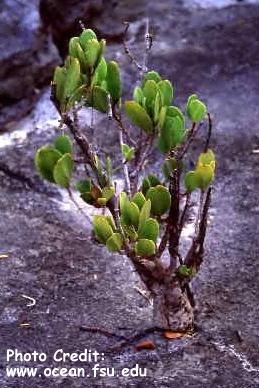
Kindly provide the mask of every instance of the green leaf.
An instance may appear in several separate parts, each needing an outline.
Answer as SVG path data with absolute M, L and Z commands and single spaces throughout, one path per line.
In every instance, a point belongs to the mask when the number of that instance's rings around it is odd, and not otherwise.
M 158 186 L 150 188 L 147 193 L 146 196 L 147 199 L 150 199 L 151 203 L 151 213 L 156 216 L 160 216 L 162 215 L 169 210 L 171 203 L 171 197 L 168 189 L 162 185 L 158 185 Z
M 209 165 L 201 165 L 196 168 L 195 173 L 196 173 L 198 177 L 199 187 L 202 190 L 206 190 L 213 180 L 214 178 L 214 173 L 213 168 Z
M 99 63 L 102 57 L 102 56 L 104 53 L 106 45 L 106 41 L 105 39 L 101 39 L 99 43 L 100 51 L 99 49 L 99 54 L 96 64 L 97 67 Z
M 134 202 L 126 201 L 121 213 L 123 223 L 127 225 L 132 225 L 137 228 L 139 223 L 139 220 L 140 212 L 138 207 Z
M 170 151 L 171 147 L 171 142 L 170 135 L 165 133 L 164 134 L 159 136 L 157 143 L 158 149 L 163 153 L 168 153 Z
M 72 159 L 71 154 L 67 153 L 62 156 L 57 162 L 54 168 L 53 175 L 55 181 L 58 185 L 62 187 L 67 188 L 69 187 L 70 181 L 72 175 L 74 163 Z
M 106 79 L 107 73 L 107 65 L 106 61 L 104 57 L 102 57 L 97 67 L 96 68 L 94 75 L 93 84 L 101 86 L 101 83 Z M 104 89 L 108 88 L 107 87 L 107 83 L 106 86 Z
M 160 80 L 161 82 L 161 78 L 159 74 L 155 71 L 150 71 L 148 72 L 144 75 L 143 84 L 142 86 L 144 86 L 146 82 L 146 81 L 151 80 L 155 81 L 157 84 Z
M 72 153 L 72 143 L 70 137 L 67 135 L 61 135 L 57 137 L 54 143 L 55 148 L 60 152 L 63 154 L 68 153 Z
M 134 242 L 138 239 L 138 235 L 134 227 L 133 226 L 129 226 L 124 224 L 122 224 L 124 232 L 126 235 L 130 240 L 130 241 Z
M 106 219 L 110 226 L 112 227 L 113 231 L 117 230 L 116 229 L 116 226 L 114 220 L 112 216 L 106 216 Z
M 113 252 L 117 252 L 121 251 L 123 244 L 123 239 L 121 235 L 122 234 L 117 233 L 113 233 L 109 238 L 106 243 L 106 246 L 109 251 Z
M 159 89 L 160 89 L 162 97 L 162 105 L 164 105 L 168 106 L 171 104 L 173 97 L 173 88 L 171 82 L 168 80 L 163 80 L 157 83 Z
M 144 257 L 148 257 L 154 255 L 156 251 L 156 246 L 154 242 L 154 241 L 147 239 L 141 239 L 137 241 L 135 245 L 135 251 L 137 255 Z
M 133 201 L 139 208 L 141 210 L 146 201 L 146 199 L 142 192 L 136 192 L 133 197 L 132 199 L 132 203 Z
M 109 61 L 107 65 L 107 75 L 106 80 L 107 84 L 107 88 L 110 94 L 113 101 L 113 102 L 117 103 L 121 97 L 122 89 L 120 74 L 120 70 L 118 64 L 114 61 Z
M 37 150 L 35 157 L 35 165 L 38 171 L 44 179 L 54 183 L 55 181 L 53 175 L 53 171 L 55 166 L 58 161 L 62 156 L 62 155 L 59 151 L 54 148 L 50 146 L 44 146 Z
M 190 172 L 186 173 L 184 180 L 186 189 L 190 193 L 198 188 L 199 188 L 199 178 L 196 172 L 197 171 L 188 171 Z
M 145 104 L 146 107 L 150 113 L 153 111 L 153 106 L 155 102 L 156 95 L 158 91 L 158 88 L 156 82 L 152 80 L 147 80 L 143 88 L 143 92 L 145 99 L 146 97 Z
M 178 107 L 174 106 L 169 106 L 167 110 L 167 116 L 174 118 L 178 117 L 178 121 L 181 121 L 181 126 L 179 125 L 181 128 L 181 129 L 185 129 L 185 120 L 184 116 L 182 112 Z
M 199 156 L 197 165 L 199 166 L 202 165 L 210 165 L 210 166 L 213 170 L 213 171 L 215 170 L 216 160 L 214 152 L 210 149 L 205 153 L 201 153 Z
M 189 96 L 187 102 L 187 106 L 193 101 L 198 99 L 198 98 L 197 94 L 193 94 Z
M 76 183 L 76 188 L 82 195 L 82 193 L 86 193 L 91 191 L 91 181 L 89 180 L 81 180 Z
M 61 107 L 64 102 L 64 93 L 66 78 L 66 72 L 65 68 L 58 66 L 55 69 L 53 80 L 53 81 L 55 85 L 55 96 Z
M 86 42 L 85 43 L 84 48 L 83 48 L 85 53 L 86 63 L 89 68 L 92 68 L 98 65 L 98 59 L 100 55 L 100 45 L 97 39 L 91 39 Z
M 135 148 L 133 147 L 131 147 L 126 144 L 122 144 L 122 153 L 125 160 L 125 161 L 129 161 L 133 159 L 135 156 Z
M 141 228 L 138 233 L 139 238 L 142 239 L 147 239 L 152 240 L 156 243 L 158 235 L 159 235 L 159 226 L 158 222 L 154 219 L 153 218 L 149 218 L 144 224 Z
M 149 134 L 153 132 L 153 126 L 151 118 L 149 116 L 143 107 L 140 106 L 137 102 L 133 101 L 126 101 L 125 104 L 125 110 L 127 115 L 135 125 L 139 127 Z
M 160 136 L 158 140 L 158 146 L 160 151 L 164 153 L 168 153 L 171 149 L 177 146 L 183 142 L 185 137 L 186 132 L 185 131 L 182 127 L 182 122 L 180 118 L 178 116 L 172 117 L 167 116 L 164 123 L 163 127 L 160 132 Z
M 126 193 L 125 192 L 121 192 L 120 197 L 120 208 L 122 221 L 124 224 L 129 226 L 132 225 L 135 227 L 138 227 L 139 219 L 140 212 L 138 207 L 134 202 L 130 202 Z
M 146 194 L 146 193 L 150 187 L 156 186 L 161 184 L 160 180 L 153 174 L 150 174 L 143 179 L 141 191 L 142 191 L 145 196 Z
M 89 40 L 96 39 L 97 39 L 96 35 L 93 30 L 89 29 L 84 29 L 79 38 L 80 43 L 84 51 L 85 50 L 87 49 Z
M 121 213 L 123 212 L 126 206 L 127 202 L 129 202 L 129 200 L 127 194 L 125 192 L 121 192 L 119 198 L 119 204 L 121 212 Z
M 92 192 L 82 192 L 80 196 L 84 202 L 88 203 L 86 204 L 94 205 L 96 201 L 93 197 L 91 193 Z
M 138 86 L 136 87 L 135 88 L 133 93 L 133 97 L 135 101 L 136 102 L 140 105 L 142 106 L 143 105 L 144 95 L 142 89 Z
M 113 230 L 106 217 L 105 216 L 96 215 L 93 219 L 93 226 L 94 232 L 97 238 L 101 243 L 106 244 L 107 240 L 112 236 L 113 232 Z
M 107 199 L 103 197 L 99 197 L 96 202 L 96 204 L 102 207 L 106 206 L 107 202 Z
M 105 90 L 98 86 L 94 86 L 92 90 L 92 93 L 90 101 L 90 105 L 91 105 L 96 109 L 104 113 L 107 112 L 108 108 L 108 94 Z
M 160 111 L 159 114 L 158 124 L 160 129 L 163 128 L 164 123 L 166 118 L 167 112 L 168 107 L 164 106 L 163 106 Z
M 185 265 L 182 265 L 178 267 L 177 271 L 180 275 L 184 277 L 188 277 L 192 275 L 192 268 L 190 268 Z
M 151 206 L 151 202 L 150 200 L 146 200 L 146 201 L 142 207 L 140 212 L 139 219 L 139 225 L 138 230 L 139 230 L 143 227 L 146 222 L 150 217 Z
M 87 65 L 85 55 L 83 50 L 80 44 L 80 39 L 77 37 L 72 37 L 69 42 L 69 55 L 73 57 L 78 59 L 80 63 L 81 69 L 84 73 L 86 71 Z
M 63 109 L 65 110 L 70 109 L 72 105 L 68 103 L 70 98 L 81 85 L 81 80 L 80 65 L 79 60 L 73 57 L 68 57 L 65 64 L 66 68 L 66 77 L 64 89 L 64 95 L 63 97 L 64 101 L 64 105 Z
M 102 190 L 102 197 L 103 197 L 108 201 L 113 197 L 115 192 L 115 188 L 113 187 L 104 187 Z
M 153 110 L 153 116 L 155 124 L 157 124 L 159 123 L 161 108 L 162 110 L 162 100 L 161 93 L 162 92 L 158 91 L 155 98 Z
M 187 105 L 187 112 L 188 116 L 192 122 L 196 123 L 202 120 L 205 116 L 207 112 L 207 110 L 206 105 L 197 98 L 193 97 L 191 99 L 189 98 Z
M 78 43 L 80 46 L 80 42 L 79 37 L 72 37 L 71 39 L 70 37 L 69 44 L 69 49 L 68 51 L 69 55 L 74 57 L 77 58 L 77 53 Z

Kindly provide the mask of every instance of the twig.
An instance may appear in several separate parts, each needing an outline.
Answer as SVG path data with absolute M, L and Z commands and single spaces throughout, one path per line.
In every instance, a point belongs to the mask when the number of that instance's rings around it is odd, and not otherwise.
M 134 170 L 130 173 L 130 177 L 132 181 L 132 185 L 134 192 L 135 190 L 136 192 L 138 183 L 139 175 L 143 168 L 144 168 L 144 164 L 145 164 L 152 151 L 153 144 L 154 140 L 154 136 L 150 136 L 147 140 L 144 150 L 143 147 L 141 153 L 138 148 L 136 152 L 137 156 L 135 159 L 135 166 Z M 143 143 L 143 138 L 141 141 Z M 142 146 L 143 144 L 142 143 L 141 148 Z
M 129 58 L 130 60 L 134 65 L 137 69 L 138 71 L 142 72 L 142 66 L 138 63 L 136 59 L 127 45 L 126 41 L 126 37 L 129 27 L 130 24 L 128 22 L 124 22 L 125 27 L 123 41 L 123 45 L 125 53 Z
M 165 330 L 159 327 L 149 327 L 151 328 L 147 328 L 139 332 L 131 337 L 126 338 L 121 344 L 115 346 L 108 349 L 108 352 L 115 353 L 120 351 L 125 347 L 133 345 L 133 344 L 149 334 L 159 333 L 163 333 Z
M 180 235 L 184 226 L 186 215 L 187 212 L 190 206 L 191 193 L 187 193 L 185 205 L 180 218 L 179 227 L 179 231 Z
M 152 42 L 153 44 L 152 36 L 150 33 L 149 22 L 149 18 L 146 19 L 146 23 L 145 42 L 145 52 L 143 60 L 143 64 L 141 74 L 141 78 L 143 77 L 144 73 L 148 71 L 148 60 L 150 52 L 152 48 Z
M 178 157 L 180 159 L 182 159 L 184 155 L 185 155 L 189 148 L 197 133 L 200 127 L 200 125 L 198 125 L 195 123 L 193 123 L 191 128 L 188 134 L 186 141 L 183 146 L 183 147 L 180 151 Z
M 195 223 L 195 235 L 197 235 L 199 227 L 199 225 L 201 217 L 203 205 L 204 197 L 204 193 L 203 189 L 200 193 L 200 195 L 199 206 L 197 215 Z
M 119 335 L 113 332 L 111 332 L 103 328 L 96 327 L 92 326 L 81 326 L 79 327 L 80 331 L 86 332 L 95 333 L 101 334 L 110 338 L 113 337 L 119 340 L 127 340 L 127 337 L 122 335 Z
M 119 130 L 122 131 L 122 132 L 126 138 L 126 141 L 131 145 L 135 147 L 136 147 L 137 144 L 136 143 L 130 136 L 127 129 L 125 127 L 122 121 L 121 116 L 120 114 L 115 111 L 115 107 L 112 108 L 113 117 L 117 125 Z
M 180 200 L 179 196 L 180 186 L 180 171 L 174 170 L 170 179 L 170 184 L 169 189 L 171 196 L 171 206 L 169 212 L 169 217 L 168 221 L 169 225 L 169 248 L 168 248 L 170 256 L 170 272 L 176 268 L 176 257 L 178 253 L 179 241 L 179 212 Z
M 207 113 L 208 121 L 208 133 L 206 141 L 204 148 L 204 149 L 205 154 L 208 150 L 209 146 L 212 133 L 212 120 L 210 114 L 211 113 Z
M 129 197 L 131 198 L 131 186 L 129 174 L 128 167 L 127 163 L 125 163 L 125 159 L 123 155 L 122 148 L 124 143 L 123 140 L 123 136 L 122 131 L 119 131 L 119 140 L 121 153 L 122 159 L 123 168 L 125 184 L 126 186 L 126 190 Z
M 199 225 L 199 229 L 197 237 L 194 237 L 192 244 L 185 258 L 184 263 L 187 266 L 193 268 L 197 271 L 198 271 L 203 259 L 204 247 L 204 242 L 206 234 L 207 224 L 208 212 L 210 207 L 211 197 L 211 193 L 212 189 L 213 188 L 209 187 L 208 191 L 207 191 L 200 222 Z

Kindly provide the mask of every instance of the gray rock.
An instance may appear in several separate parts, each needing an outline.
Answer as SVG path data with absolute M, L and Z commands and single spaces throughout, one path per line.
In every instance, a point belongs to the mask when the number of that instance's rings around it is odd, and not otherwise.
M 58 63 L 59 59 L 57 51 L 51 41 L 45 34 L 41 28 L 41 23 L 38 8 L 38 0 L 28 2 L 22 0 L 18 1 L 12 0 L 1 0 L 0 22 L 0 109 L 2 109 L 0 124 L 6 123 L 18 118 L 20 113 L 28 112 L 32 104 L 33 99 L 37 94 L 37 90 L 50 81 L 51 73 L 54 64 Z M 14 109 L 8 110 L 6 106 L 19 103 Z

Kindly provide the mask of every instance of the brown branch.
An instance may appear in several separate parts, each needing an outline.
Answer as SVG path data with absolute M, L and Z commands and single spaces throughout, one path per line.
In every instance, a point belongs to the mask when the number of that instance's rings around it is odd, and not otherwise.
M 130 136 L 128 131 L 124 125 L 122 121 L 121 116 L 120 114 L 116 112 L 115 107 L 113 107 L 112 110 L 113 118 L 115 121 L 118 127 L 118 128 L 124 135 L 128 144 L 133 146 L 136 147 L 136 143 Z
M 193 140 L 194 140 L 197 133 L 200 127 L 200 125 L 198 125 L 195 123 L 193 123 L 191 128 L 189 132 L 186 140 L 181 149 L 179 149 L 179 156 L 178 154 L 179 159 L 182 159 L 183 157 L 187 152 Z
M 210 113 L 207 113 L 208 121 L 208 133 L 206 141 L 204 148 L 204 149 L 205 154 L 208 150 L 210 143 L 212 132 L 212 121 Z
M 198 235 L 193 240 L 193 242 L 188 252 L 184 261 L 184 264 L 189 267 L 195 269 L 196 273 L 198 271 L 203 260 L 204 246 L 204 242 L 206 234 L 208 214 L 210 206 L 211 198 L 211 194 L 212 188 L 210 187 L 206 193 L 206 197 L 203 208 L 201 218 L 199 225 Z
M 148 61 L 150 52 L 152 48 L 153 40 L 151 33 L 150 35 L 149 18 L 147 18 L 146 20 L 146 24 L 145 41 L 145 51 L 144 55 L 142 68 L 141 77 L 142 78 L 144 73 L 148 71 Z
M 150 155 L 151 154 L 154 141 L 154 135 L 147 138 L 146 142 L 143 141 L 143 139 L 140 141 L 142 141 L 142 145 L 137 148 L 137 153 L 136 151 L 137 157 L 136 156 L 134 160 L 135 161 L 134 166 L 134 170 L 131 171 L 130 176 L 132 183 L 132 190 L 136 192 L 138 184 L 139 179 L 139 175 L 142 170 L 143 170 L 144 166 Z M 139 147 L 141 147 L 141 152 L 139 151 Z M 143 143 L 145 142 L 144 146 L 143 148 Z
M 80 132 L 78 128 L 68 114 L 64 114 L 62 117 L 64 124 L 68 127 L 74 138 L 77 144 L 81 150 L 85 158 L 85 162 L 89 165 L 95 176 L 101 188 L 105 187 L 107 183 L 107 178 L 104 173 L 100 172 L 97 167 L 96 162 L 96 155 L 91 149 L 90 145 L 86 137 Z M 115 220 L 115 201 L 113 197 L 107 204 L 107 207 L 111 213 Z
M 179 234 L 181 234 L 182 230 L 183 229 L 186 217 L 186 215 L 190 206 L 190 203 L 191 195 L 192 194 L 188 193 L 186 195 L 186 200 L 185 205 L 180 218 L 179 225 Z
M 114 337 L 115 338 L 119 340 L 127 340 L 127 337 L 123 336 L 124 335 L 119 335 L 110 331 L 107 330 L 103 328 L 92 326 L 80 326 L 79 329 L 80 331 L 94 333 L 100 334 L 110 338 Z
M 157 258 L 160 258 L 163 253 L 165 250 L 166 249 L 169 237 L 169 233 L 170 225 L 169 221 L 167 221 L 167 225 L 166 226 L 165 231 L 160 242 L 157 252 Z
M 137 69 L 138 71 L 142 72 L 143 68 L 142 67 L 138 62 L 132 53 L 128 46 L 126 42 L 126 38 L 129 27 L 130 24 L 128 22 L 124 22 L 125 27 L 123 41 L 123 45 L 125 53 L 129 58 L 130 60 L 134 65 Z
M 168 220 L 169 226 L 169 248 L 168 248 L 170 256 L 170 271 L 175 270 L 177 264 L 176 260 L 177 260 L 179 245 L 179 215 L 180 199 L 179 195 L 180 189 L 180 170 L 174 170 L 170 179 L 169 189 L 171 197 L 171 203 Z

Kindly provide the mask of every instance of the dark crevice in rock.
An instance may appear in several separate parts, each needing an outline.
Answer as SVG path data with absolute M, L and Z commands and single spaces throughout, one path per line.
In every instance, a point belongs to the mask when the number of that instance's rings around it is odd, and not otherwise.
M 56 194 L 50 192 L 50 191 L 41 181 L 36 178 L 26 177 L 23 173 L 19 171 L 15 171 L 8 166 L 8 165 L 1 162 L 0 165 L 0 172 L 2 173 L 13 181 L 18 181 L 21 185 L 24 188 L 29 189 L 35 193 L 48 194 L 48 196 L 56 196 Z

